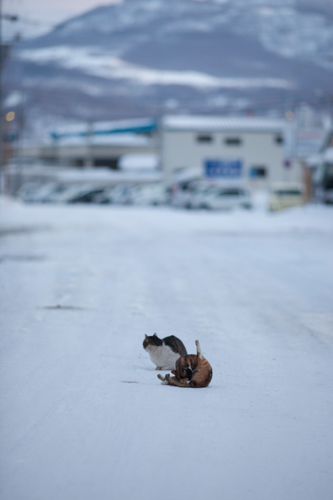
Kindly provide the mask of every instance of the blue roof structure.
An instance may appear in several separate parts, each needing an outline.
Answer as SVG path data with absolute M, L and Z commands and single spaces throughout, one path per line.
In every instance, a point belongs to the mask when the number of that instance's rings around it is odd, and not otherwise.
M 157 130 L 157 121 L 152 119 L 139 119 L 137 120 L 127 120 L 111 122 L 97 122 L 91 125 L 91 130 L 83 124 L 78 126 L 70 127 L 65 127 L 57 131 L 50 132 L 52 139 L 57 140 L 72 137 L 78 137 L 97 136 L 113 134 L 138 133 L 136 134 L 145 133 L 150 133 Z

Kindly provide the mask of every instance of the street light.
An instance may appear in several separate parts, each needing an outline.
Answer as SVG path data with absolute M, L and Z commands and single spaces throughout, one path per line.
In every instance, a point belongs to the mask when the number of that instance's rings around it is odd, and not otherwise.
M 9 111 L 11 112 L 8 112 L 5 116 L 6 121 L 9 122 L 13 121 L 15 118 L 15 112 L 13 111 Z

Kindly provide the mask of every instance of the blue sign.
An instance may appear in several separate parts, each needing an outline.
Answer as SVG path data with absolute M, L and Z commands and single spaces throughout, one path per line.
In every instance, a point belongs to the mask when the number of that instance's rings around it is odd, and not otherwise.
M 6 133 L 3 138 L 5 142 L 13 142 L 18 139 L 18 134 L 12 133 Z
M 242 174 L 243 161 L 239 160 L 206 160 L 204 164 L 205 174 L 206 177 L 212 178 L 216 177 L 232 179 L 240 178 Z

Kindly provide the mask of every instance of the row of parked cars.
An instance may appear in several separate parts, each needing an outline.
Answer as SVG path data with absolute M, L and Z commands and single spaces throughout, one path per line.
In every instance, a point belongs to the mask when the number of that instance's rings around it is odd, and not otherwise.
M 120 184 L 110 187 L 97 187 L 90 184 L 82 185 L 64 185 L 54 182 L 41 185 L 29 183 L 22 186 L 17 192 L 17 196 L 27 203 L 88 203 L 126 205 L 151 205 L 155 206 L 169 204 L 176 207 L 190 209 L 223 210 L 238 208 L 250 209 L 253 205 L 252 197 L 249 191 L 241 187 L 235 186 L 226 186 L 208 183 L 204 181 L 193 181 L 176 184 L 170 189 L 166 189 L 162 182 L 144 185 Z M 270 190 L 267 207 L 271 212 L 294 206 L 305 204 L 304 193 L 301 186 L 285 183 L 278 183 Z
M 18 197 L 27 203 L 88 203 L 129 205 L 133 204 L 142 205 L 162 205 L 167 203 L 168 196 L 164 186 L 160 183 L 145 185 L 140 185 L 120 184 L 110 187 L 97 187 L 89 184 L 81 185 L 64 185 L 57 183 L 49 183 L 41 185 L 32 183 L 28 183 L 23 185 L 17 192 Z
M 224 187 L 212 185 L 198 181 L 185 183 L 175 186 L 171 189 L 166 189 L 162 183 L 157 183 L 146 185 L 119 184 L 111 187 L 98 187 L 90 185 L 64 185 L 54 182 L 41 185 L 29 183 L 22 186 L 17 193 L 18 197 L 27 203 L 88 203 L 130 205 L 162 205 L 169 204 L 177 207 L 191 209 L 229 209 L 237 207 L 251 208 L 252 204 L 249 192 L 243 189 L 235 187 Z

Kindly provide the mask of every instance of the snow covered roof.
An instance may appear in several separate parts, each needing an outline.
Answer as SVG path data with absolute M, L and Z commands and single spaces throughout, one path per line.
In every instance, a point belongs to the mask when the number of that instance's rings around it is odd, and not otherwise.
M 148 147 L 152 145 L 152 139 L 146 136 L 141 135 L 133 133 L 118 133 L 120 134 L 100 135 L 92 135 L 89 139 L 89 145 L 96 146 L 111 146 L 144 147 Z M 79 135 L 74 135 L 69 134 L 68 136 L 62 136 L 58 141 L 58 145 L 65 146 L 87 146 L 88 142 L 87 136 Z
M 124 171 L 111 171 L 108 169 L 104 169 L 88 169 L 87 170 L 71 169 L 60 171 L 56 176 L 58 181 L 63 182 L 77 182 L 81 183 L 85 182 L 100 183 L 112 183 L 116 184 L 122 182 L 130 182 L 134 183 L 147 182 L 157 182 L 162 180 L 162 173 L 159 171 L 136 172 Z
M 155 153 L 141 153 L 139 154 L 127 154 L 123 155 L 120 159 L 119 165 L 121 170 L 138 171 L 145 170 L 156 170 L 158 166 L 159 162 L 159 155 Z
M 142 119 L 120 120 L 115 121 L 95 122 L 90 124 L 88 123 L 82 123 L 66 125 L 59 127 L 50 134 L 55 139 L 61 139 L 71 137 L 85 137 L 88 135 L 103 135 L 123 133 L 136 133 L 151 132 L 156 130 L 157 125 L 155 120 L 148 118 Z
M 182 130 L 205 131 L 260 131 L 281 131 L 288 126 L 288 121 L 281 119 L 276 119 L 261 117 L 228 117 L 184 115 L 167 115 L 162 118 L 162 128 L 169 130 Z
M 143 183 L 160 182 L 164 179 L 161 171 L 156 169 L 130 170 L 116 170 L 116 171 L 101 167 L 99 168 L 80 169 L 73 167 L 68 167 L 31 165 L 23 167 L 20 165 L 11 165 L 11 172 L 21 172 L 25 179 L 45 178 L 50 182 L 57 182 L 67 184 L 75 183 L 80 184 L 84 184 L 91 183 L 95 185 L 114 185 L 120 183 Z

